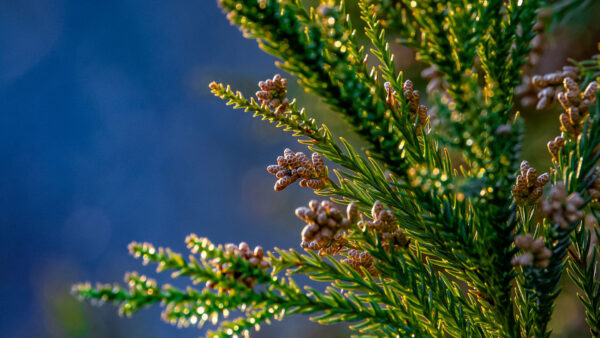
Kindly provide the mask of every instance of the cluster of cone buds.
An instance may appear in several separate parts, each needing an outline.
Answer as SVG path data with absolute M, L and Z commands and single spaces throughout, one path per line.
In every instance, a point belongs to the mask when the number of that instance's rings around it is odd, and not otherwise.
M 581 133 L 583 122 L 589 113 L 590 106 L 596 103 L 596 94 L 598 90 L 598 84 L 596 81 L 590 82 L 583 93 L 580 92 L 579 85 L 571 78 L 568 77 L 564 79 L 564 86 L 567 92 L 561 92 L 557 94 L 557 98 L 566 112 L 560 115 L 561 130 L 575 136 L 575 137 Z
M 420 130 L 421 128 L 426 122 L 428 114 L 427 107 L 423 105 L 420 105 L 420 92 L 413 89 L 413 84 L 410 80 L 406 80 L 403 86 L 404 95 L 406 99 L 406 103 L 408 104 L 409 110 L 411 116 L 416 123 L 418 119 L 417 130 Z M 387 94 L 386 101 L 387 104 L 394 109 L 397 109 L 398 103 L 396 100 L 396 93 L 389 82 L 385 82 L 384 85 Z
M 580 71 L 577 67 L 571 66 L 564 66 L 561 71 L 550 73 L 543 75 L 534 75 L 531 80 L 531 83 L 539 90 L 537 94 L 538 102 L 535 109 L 541 110 L 544 109 L 554 102 L 554 98 L 559 99 L 558 94 L 565 92 L 561 85 L 566 78 L 574 79 L 578 77 Z
M 284 151 L 284 155 L 277 158 L 277 165 L 268 165 L 267 171 L 278 178 L 274 186 L 274 191 L 280 191 L 296 181 L 300 179 L 300 186 L 307 187 L 317 190 L 323 188 L 328 178 L 327 168 L 324 163 L 323 158 L 319 153 L 312 153 L 312 161 L 302 152 L 294 152 L 287 148 Z
M 583 211 L 579 210 L 584 204 L 584 199 L 576 192 L 567 195 L 567 191 L 563 182 L 558 182 L 550 191 L 549 199 L 543 202 L 542 206 L 542 210 L 548 219 L 554 223 L 558 224 L 561 229 L 568 229 L 570 223 L 578 222 L 583 219 L 584 215 Z
M 358 225 L 362 228 L 365 228 L 371 230 L 380 235 L 382 246 L 387 249 L 390 242 L 396 247 L 406 247 L 409 245 L 409 241 L 404 234 L 399 228 L 397 221 L 395 217 L 390 210 L 384 208 L 383 204 L 379 201 L 375 201 L 371 211 L 372 221 L 360 221 Z
M 600 200 L 600 167 L 596 167 L 594 170 L 593 175 L 594 173 L 595 178 L 593 182 L 588 190 L 588 192 L 592 198 L 596 201 Z
M 347 258 L 342 259 L 342 263 L 349 265 L 353 269 L 362 275 L 363 274 L 362 268 L 366 269 L 370 275 L 375 276 L 379 275 L 373 264 L 374 259 L 368 252 L 364 251 L 360 251 L 352 249 L 347 252 Z
M 523 161 L 520 166 L 520 173 L 517 177 L 516 182 L 512 190 L 513 196 L 518 203 L 525 204 L 537 202 L 542 197 L 543 191 L 543 187 L 549 182 L 550 178 L 549 173 L 544 173 L 538 176 L 537 170 L 530 165 L 528 161 Z
M 565 145 L 566 141 L 564 137 L 562 136 L 558 136 L 553 140 L 549 141 L 547 144 L 548 151 L 549 151 L 552 157 L 553 161 L 555 161 L 558 159 L 559 153 Z
M 265 81 L 260 81 L 258 85 L 261 90 L 256 92 L 259 103 L 265 105 L 274 110 L 276 115 L 279 115 L 286 111 L 289 105 L 289 101 L 287 98 L 287 79 L 283 78 L 278 73 L 272 79 L 268 79 Z
M 427 107 L 423 105 L 420 105 L 420 93 L 418 90 L 414 90 L 414 87 L 412 81 L 406 80 L 403 85 L 404 95 L 409 106 L 409 110 L 412 116 L 416 119 L 418 119 L 417 129 L 420 129 L 425 123 L 428 115 L 427 112 Z
M 330 253 L 329 248 L 333 246 L 340 247 L 340 241 L 343 241 L 341 231 L 349 229 L 354 224 L 358 221 L 359 211 L 355 203 L 350 203 L 347 207 L 345 215 L 329 201 L 325 200 L 320 203 L 315 200 L 311 200 L 308 207 L 300 207 L 295 210 L 295 215 L 307 223 L 301 234 L 302 238 L 301 247 L 305 249 L 316 250 L 323 250 L 320 254 Z
M 545 246 L 544 239 L 540 237 L 535 240 L 531 234 L 524 235 L 520 235 L 515 238 L 515 244 L 520 249 L 527 252 L 513 258 L 512 263 L 514 265 L 528 266 L 532 264 L 537 267 L 546 268 L 552 255 L 552 251 Z
M 249 262 L 253 267 L 258 269 L 267 270 L 271 265 L 267 257 L 265 257 L 262 247 L 256 246 L 252 251 L 246 242 L 242 242 L 238 245 L 236 245 L 231 243 L 224 245 L 225 253 L 229 255 L 235 255 Z M 219 259 L 215 259 L 209 262 L 214 268 L 217 271 L 223 274 L 227 278 L 231 280 L 235 280 L 239 283 L 241 283 L 251 289 L 254 285 L 256 280 L 256 276 L 243 276 L 243 272 L 234 270 L 231 267 L 230 263 L 224 263 Z M 216 283 L 213 281 L 208 281 L 205 287 L 212 289 L 216 288 Z

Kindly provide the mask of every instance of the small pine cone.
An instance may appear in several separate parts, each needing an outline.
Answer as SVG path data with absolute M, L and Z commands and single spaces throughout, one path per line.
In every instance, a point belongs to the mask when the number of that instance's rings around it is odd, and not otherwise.
M 360 262 L 361 260 L 361 252 L 355 249 L 351 249 L 353 250 L 349 250 L 347 254 L 349 258 L 355 261 Z
M 310 170 L 304 167 L 300 167 L 296 169 L 296 172 L 298 176 L 304 179 L 309 179 L 311 178 L 311 174 Z
M 514 186 L 513 192 L 517 195 L 522 195 L 527 194 L 528 190 L 527 183 L 527 181 L 525 177 L 521 175 L 520 175 L 518 176 L 517 177 L 515 187 Z
M 256 246 L 253 253 L 256 258 L 262 259 L 264 256 L 264 251 L 262 247 L 260 246 Z
M 561 91 L 556 94 L 557 99 L 563 108 L 566 110 L 571 106 L 571 104 L 568 100 L 566 96 L 566 93 L 562 91 Z
M 566 72 L 574 74 L 575 75 L 570 77 L 572 78 L 576 78 L 580 73 L 580 69 L 578 67 L 572 66 L 563 66 L 563 72 Z
M 306 187 L 316 190 L 322 189 L 324 186 L 324 182 L 320 179 L 310 179 L 306 181 Z
M 564 76 L 563 78 L 562 72 L 557 72 L 553 73 L 545 74 L 543 77 L 546 83 L 547 83 L 550 85 L 557 85 L 561 83 L 562 80 L 563 82 Z
M 418 110 L 420 99 L 420 93 L 418 90 L 414 90 L 412 93 L 412 97 L 409 104 L 409 110 L 414 113 L 416 113 Z
M 419 105 L 418 108 L 418 127 L 420 127 L 424 125 L 427 119 L 427 107 L 423 105 Z
M 527 180 L 527 184 L 528 188 L 530 188 L 536 186 L 538 174 L 536 169 L 532 167 L 527 170 L 526 178 Z
M 359 256 L 360 261 L 363 265 L 364 266 L 368 266 L 372 265 L 374 259 L 373 258 L 368 252 L 361 252 Z
M 253 266 L 255 267 L 259 266 L 260 262 L 260 260 L 256 257 L 252 257 L 248 259 L 249 263 Z
M 275 175 L 280 171 L 285 170 L 287 169 L 279 165 L 270 165 L 268 166 L 267 167 L 267 171 L 272 174 Z
M 288 170 L 284 169 L 285 170 L 281 170 L 275 173 L 276 178 L 280 179 L 286 176 L 293 176 L 292 172 Z
M 563 136 L 558 136 L 553 140 L 549 141 L 547 145 L 549 151 L 552 156 L 553 160 L 557 160 L 560 151 L 564 146 L 566 142 Z
M 579 124 L 580 121 L 581 123 L 581 118 L 582 118 L 578 107 L 570 107 L 567 111 L 569 118 L 573 124 Z
M 595 103 L 596 98 L 596 94 L 598 90 L 598 83 L 595 81 L 591 81 L 588 85 L 585 90 L 583 95 L 583 99 L 585 99 L 589 100 L 591 104 Z
M 342 263 L 349 265 L 352 269 L 360 273 L 361 273 L 361 266 L 360 262 L 356 261 L 355 260 L 346 258 L 342 260 Z
M 410 241 L 400 229 L 398 229 L 394 232 L 393 236 L 393 240 L 394 244 L 400 247 L 407 248 L 410 243 Z
M 591 107 L 592 103 L 589 99 L 583 99 L 580 104 L 578 108 L 579 108 L 581 114 L 583 115 L 587 115 L 589 112 L 589 108 Z
M 408 80 L 406 80 L 403 85 L 403 89 L 406 93 L 406 91 L 410 91 L 412 92 L 414 88 L 413 85 L 412 81 Z
M 327 227 L 322 227 L 319 232 L 318 237 L 324 242 L 326 242 L 330 240 L 333 236 L 334 235 L 332 231 Z
M 348 252 L 348 258 L 343 259 L 342 262 L 350 266 L 354 270 L 358 272 L 361 276 L 363 273 L 361 268 L 365 268 L 370 275 L 376 276 L 379 274 L 373 265 L 373 257 L 366 252 L 360 252 L 353 249 Z
M 575 129 L 572 124 L 572 122 L 569 117 L 566 113 L 562 113 L 559 118 L 561 126 L 561 130 L 570 134 L 574 134 L 575 133 Z
M 307 224 L 303 229 L 301 233 L 302 241 L 309 242 L 313 240 L 319 230 L 319 226 L 315 224 Z
M 528 266 L 532 264 L 534 259 L 534 258 L 533 254 L 529 253 L 525 253 L 525 254 L 520 255 L 513 258 L 512 263 L 513 267 L 518 265 L 523 266 Z
M 520 166 L 520 170 L 522 175 L 525 176 L 529 168 L 531 168 L 531 166 L 528 161 L 525 160 L 521 162 Z
M 550 98 L 554 97 L 555 91 L 553 87 L 547 87 L 545 88 L 539 92 L 538 91 L 537 97 L 540 98 L 545 97 Z
M 289 100 L 286 98 L 280 105 L 276 107 L 275 111 L 275 115 L 279 116 L 285 113 L 289 105 Z
M 232 253 L 237 252 L 238 249 L 236 244 L 230 243 L 226 243 L 224 247 L 227 253 Z
M 383 204 L 378 200 L 374 202 L 371 212 L 372 217 L 374 220 L 378 220 L 380 218 L 378 218 L 381 211 L 384 210 Z M 407 81 L 409 81 L 408 79 Z
M 340 222 L 343 218 L 343 216 L 341 212 L 335 207 L 331 207 L 329 211 L 329 217 L 336 221 L 336 222 Z
M 247 243 L 245 242 L 240 242 L 238 249 L 243 253 L 245 253 L 249 251 L 250 249 Z
M 538 187 L 542 187 L 546 185 L 549 182 L 550 178 L 550 177 L 548 173 L 543 173 L 542 175 L 538 176 L 536 186 Z
M 346 214 L 348 220 L 350 224 L 354 224 L 358 221 L 359 215 L 359 211 L 358 207 L 354 201 L 347 205 Z
M 571 207 L 572 205 L 575 209 L 579 210 L 578 209 L 585 204 L 584 200 L 578 193 L 574 192 L 569 195 L 567 199 L 567 207 Z
M 281 191 L 291 184 L 295 181 L 291 176 L 285 176 L 276 181 L 276 182 L 274 186 L 274 190 L 277 191 Z
M 579 87 L 578 85 L 572 78 L 568 77 L 563 79 L 563 84 L 567 92 L 575 92 L 578 96 L 579 92 Z
M 393 224 L 396 220 L 394 216 L 391 211 L 383 209 L 380 213 L 379 212 L 378 219 L 381 221 L 386 224 Z
M 548 83 L 542 76 L 538 75 L 534 75 L 531 80 L 532 83 L 536 86 L 540 88 L 543 88 L 547 86 L 548 84 Z
M 300 152 L 298 153 L 296 153 L 296 155 L 299 160 L 299 167 L 308 168 L 312 168 L 313 166 L 313 165 L 310 159 L 304 153 Z
M 524 235 L 519 235 L 515 237 L 515 243 L 518 248 L 524 250 L 529 250 L 533 241 L 534 240 L 532 235 L 528 233 Z
M 566 197 L 567 191 L 563 182 L 559 182 L 550 190 L 550 199 L 546 201 L 542 204 L 542 210 L 547 218 L 551 221 L 559 225 L 563 229 L 568 229 L 571 223 L 579 222 L 584 217 L 584 213 L 579 209 L 583 206 L 584 202 L 583 198 L 577 193 L 573 193 Z
M 284 157 L 289 158 L 294 157 L 295 155 L 295 153 L 289 148 L 285 148 L 284 151 Z
M 535 254 L 542 250 L 544 247 L 544 243 L 545 245 L 543 238 L 537 238 L 531 242 L 530 247 L 531 252 Z
M 316 223 L 320 225 L 327 225 L 329 219 L 326 212 L 324 211 L 317 213 Z
M 327 200 L 323 200 L 321 203 L 321 207 L 328 212 L 329 212 L 330 209 L 334 207 L 334 205 L 331 201 Z
M 303 180 L 300 180 L 299 185 L 302 187 L 306 188 L 308 187 L 307 182 L 309 180 L 305 179 L 301 179 Z
M 569 104 L 569 106 L 578 106 L 581 102 L 581 100 L 579 90 L 577 92 L 573 91 L 567 91 L 565 94 L 565 96 Z
M 538 187 L 534 189 L 534 190 L 529 196 L 527 200 L 527 202 L 535 202 L 539 200 L 542 197 L 543 193 L 543 189 L 540 187 Z
M 287 158 L 283 156 L 278 156 L 277 158 L 277 162 L 278 166 L 282 167 L 286 167 L 286 169 L 289 165 L 289 159 L 285 159 Z
M 312 164 L 314 167 L 316 172 L 319 177 L 326 177 L 326 167 L 324 163 L 323 158 L 320 154 L 316 153 L 312 153 Z
M 296 216 L 308 223 L 313 223 L 316 221 L 317 215 L 314 211 L 308 208 L 304 207 L 300 207 L 295 210 L 295 212 Z

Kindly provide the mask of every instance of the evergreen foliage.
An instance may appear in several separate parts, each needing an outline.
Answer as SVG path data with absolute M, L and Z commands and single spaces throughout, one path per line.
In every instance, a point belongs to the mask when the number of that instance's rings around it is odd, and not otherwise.
M 131 243 L 130 250 L 134 256 L 157 266 L 157 271 L 172 271 L 172 278 L 189 277 L 194 285 L 206 283 L 206 288 L 191 287 L 181 290 L 134 273 L 126 275 L 126 286 L 78 284 L 73 291 L 82 298 L 116 303 L 125 316 L 160 302 L 164 308 L 163 320 L 180 326 L 219 324 L 209 337 L 246 335 L 268 321 L 294 314 L 312 314 L 318 323 L 348 322 L 359 334 L 379 336 L 458 337 L 549 337 L 548 328 L 564 271 L 578 287 L 592 335 L 600 336 L 600 295 L 598 233 L 600 186 L 600 109 L 597 80 L 600 75 L 599 55 L 533 81 L 545 104 L 558 100 L 564 112 L 556 120 L 563 132 L 547 146 L 553 161 L 548 174 L 540 174 L 519 156 L 525 127 L 514 105 L 515 88 L 520 84 L 534 38 L 540 33 L 538 15 L 550 5 L 540 0 L 437 1 L 359 0 L 361 23 L 352 22 L 344 0 L 322 0 L 318 7 L 309 7 L 300 0 L 218 0 L 229 20 L 266 52 L 280 59 L 278 66 L 298 79 L 299 84 L 341 114 L 369 146 L 364 151 L 355 149 L 345 138 L 337 136 L 287 96 L 286 81 L 279 76 L 261 83 L 255 100 L 222 84 L 210 83 L 212 93 L 237 109 L 242 109 L 290 133 L 316 154 L 311 157 L 286 150 L 268 170 L 278 178 L 276 191 L 296 181 L 336 203 L 312 201 L 295 212 L 307 224 L 302 233 L 305 255 L 294 250 L 252 251 L 246 244 L 221 246 L 191 234 L 186 240 L 190 258 L 146 243 Z M 397 68 L 388 37 L 415 50 L 420 61 L 431 64 L 427 100 Z M 586 1 L 577 1 L 569 5 L 556 6 L 547 26 L 554 27 Z M 324 291 L 298 286 L 292 277 L 299 273 L 328 285 Z M 356 26 L 362 26 L 370 47 L 360 45 Z M 330 172 L 322 163 L 323 158 L 342 168 Z M 367 58 L 374 55 L 378 65 L 369 69 Z M 345 215 L 340 205 L 349 205 Z

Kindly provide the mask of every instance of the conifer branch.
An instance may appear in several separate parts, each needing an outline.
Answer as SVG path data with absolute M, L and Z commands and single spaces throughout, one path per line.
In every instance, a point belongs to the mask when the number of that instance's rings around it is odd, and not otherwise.
M 552 253 L 548 267 L 542 269 L 535 267 L 527 267 L 524 271 L 524 278 L 518 280 L 522 301 L 521 319 L 523 330 L 526 335 L 532 334 L 536 336 L 549 336 L 546 328 L 552 314 L 554 302 L 559 293 L 558 284 L 566 264 L 565 259 L 569 251 L 572 236 L 579 240 L 576 244 L 579 249 L 588 247 L 586 229 L 581 226 L 581 218 L 574 220 L 569 220 L 568 224 L 551 223 L 544 226 L 543 231 L 552 245 L 551 249 Z M 555 161 L 554 182 L 564 182 L 566 191 L 577 196 L 583 196 L 591 183 L 590 180 L 599 157 L 597 148 L 600 143 L 600 137 L 597 133 L 600 129 L 600 116 L 597 103 L 590 111 L 589 116 L 583 126 L 584 132 L 576 139 L 568 136 L 564 148 L 559 153 Z M 584 276 L 584 279 L 574 278 L 576 284 L 585 286 L 584 290 L 592 291 L 594 286 L 585 284 L 587 279 L 593 279 L 595 276 L 586 276 L 586 270 L 592 272 L 586 265 L 581 265 L 582 257 L 579 262 L 569 264 L 570 277 Z M 592 301 L 596 296 L 593 292 L 585 295 L 587 299 L 584 303 Z M 596 311 L 588 311 L 588 320 L 593 322 Z M 590 199 L 577 206 L 580 211 L 585 208 Z
M 190 249 L 201 257 L 201 263 L 191 255 L 188 262 L 169 250 L 157 249 L 147 243 L 142 244 L 132 243 L 130 250 L 134 256 L 140 257 L 146 262 L 157 263 L 159 272 L 165 269 L 174 270 L 172 276 L 186 275 L 191 276 L 195 284 L 209 280 L 226 292 L 216 293 L 207 288 L 200 292 L 190 288 L 183 292 L 169 285 L 159 288 L 156 281 L 135 273 L 126 275 L 127 289 L 114 285 L 99 285 L 93 289 L 89 283 L 74 285 L 74 293 L 85 299 L 114 302 L 120 306 L 120 313 L 129 315 L 145 307 L 161 302 L 165 308 L 163 315 L 164 320 L 181 326 L 196 325 L 201 326 L 209 320 L 216 322 L 219 316 L 227 317 L 232 311 L 241 311 L 249 315 L 233 322 L 223 324 L 220 330 L 210 335 L 219 337 L 248 332 L 256 325 L 271 318 L 280 319 L 285 315 L 322 313 L 314 319 L 322 323 L 333 323 L 341 321 L 360 322 L 356 327 L 359 332 L 377 334 L 417 334 L 421 336 L 444 336 L 440 333 L 432 335 L 422 328 L 420 322 L 413 313 L 405 309 L 402 317 L 390 308 L 382 308 L 376 303 L 350 291 L 346 292 L 344 297 L 331 287 L 324 294 L 308 287 L 303 293 L 291 279 L 285 280 L 271 275 L 263 270 L 252 266 L 250 262 L 223 249 L 212 244 L 207 240 L 191 236 L 186 240 Z M 237 280 L 233 280 L 226 275 L 212 269 L 209 262 L 216 259 L 222 264 L 228 264 L 228 269 L 238 271 Z M 254 277 L 257 284 L 267 285 L 266 291 L 256 291 L 244 284 L 239 282 L 240 278 Z
M 323 0 L 318 7 L 305 7 L 302 0 L 218 0 L 230 21 L 277 59 L 279 67 L 297 77 L 300 85 L 339 112 L 368 144 L 364 153 L 311 117 L 287 93 L 287 80 L 279 75 L 259 83 L 260 90 L 250 99 L 222 84 L 210 83 L 211 92 L 237 109 L 242 109 L 290 133 L 314 153 L 308 155 L 287 148 L 266 171 L 276 177 L 275 192 L 296 183 L 328 198 L 296 209 L 296 216 L 305 222 L 300 244 L 309 254 L 277 249 L 273 254 L 245 243 L 217 245 L 191 234 L 185 241 L 192 253 L 187 259 L 177 253 L 145 243 L 131 243 L 130 252 L 146 264 L 156 264 L 158 272 L 169 271 L 172 278 L 186 277 L 203 288 L 176 289 L 135 273 L 126 274 L 126 286 L 78 284 L 73 293 L 88 300 L 118 304 L 122 315 L 130 315 L 146 307 L 162 304 L 164 321 L 181 326 L 215 325 L 209 337 L 245 336 L 265 323 L 294 314 L 311 314 L 318 323 L 353 322 L 351 329 L 368 336 L 469 337 L 545 337 L 559 290 L 558 284 L 565 269 L 580 291 L 592 335 L 599 335 L 600 311 L 598 229 L 582 221 L 600 213 L 600 110 L 597 96 L 600 59 L 597 55 L 551 74 L 533 76 L 527 91 L 538 90 L 539 110 L 557 100 L 565 110 L 560 116 L 561 134 L 547 144 L 554 163 L 551 173 L 539 174 L 526 160 L 518 167 L 524 128 L 522 119 L 513 110 L 513 96 L 527 58 L 542 53 L 540 34 L 544 29 L 537 12 L 545 2 L 537 0 L 442 1 L 364 0 L 357 2 L 369 48 L 362 45 L 343 0 Z M 422 73 L 429 80 L 427 106 L 420 104 L 425 97 L 402 75 L 387 38 L 399 34 L 399 42 L 417 51 L 418 59 L 432 65 Z M 298 286 L 290 275 L 301 274 L 329 285 L 324 291 Z M 575 7 L 555 5 L 554 21 L 561 20 Z M 366 59 L 370 52 L 379 64 L 370 70 Z M 460 156 L 461 166 L 453 165 L 449 148 Z M 330 172 L 326 160 L 341 167 Z M 347 206 L 345 213 L 333 202 Z

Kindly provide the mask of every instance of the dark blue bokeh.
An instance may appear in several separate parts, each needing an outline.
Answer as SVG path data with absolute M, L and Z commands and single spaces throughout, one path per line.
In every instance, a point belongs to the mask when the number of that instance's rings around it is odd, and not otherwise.
M 288 139 L 241 112 L 232 110 L 210 94 L 207 85 L 213 79 L 237 84 L 249 94 L 256 90 L 252 84 L 275 73 L 273 59 L 260 51 L 253 40 L 245 40 L 237 29 L 229 25 L 214 1 L 139 1 L 133 0 L 83 1 L 49 0 L 5 1 L 0 1 L 0 209 L 0 336 L 17 337 L 67 336 L 78 334 L 97 336 L 121 336 L 135 331 L 135 336 L 198 336 L 198 330 L 180 330 L 158 321 L 159 311 L 146 311 L 130 320 L 118 319 L 113 308 L 87 308 L 69 298 L 70 284 L 79 281 L 121 282 L 124 271 L 137 270 L 153 273 L 127 255 L 126 246 L 131 240 L 146 241 L 184 251 L 183 239 L 191 231 L 220 242 L 246 240 L 252 244 L 296 246 L 298 228 L 273 226 L 294 218 L 289 209 L 300 191 L 272 194 L 273 179 L 262 169 L 282 151 L 281 142 Z

